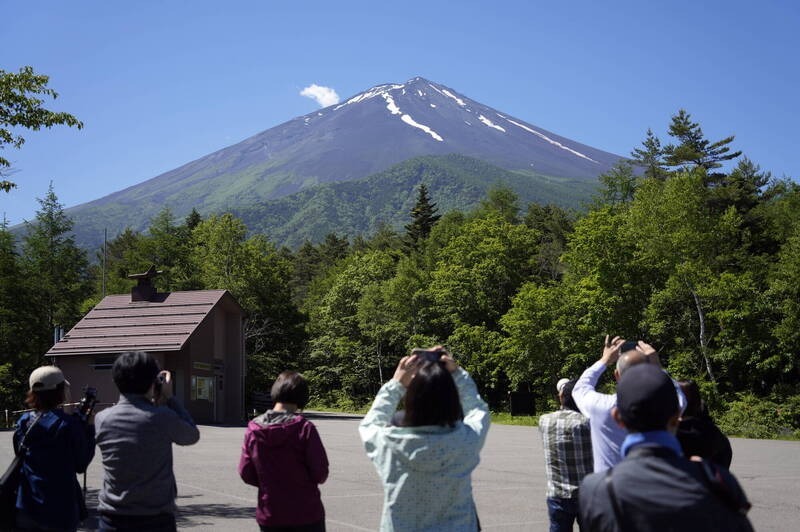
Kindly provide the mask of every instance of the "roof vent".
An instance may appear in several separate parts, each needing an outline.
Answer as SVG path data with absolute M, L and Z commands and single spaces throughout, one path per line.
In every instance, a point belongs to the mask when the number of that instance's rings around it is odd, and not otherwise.
M 153 264 L 145 273 L 132 274 L 128 275 L 128 278 L 137 280 L 137 285 L 131 288 L 131 302 L 142 301 L 152 301 L 157 292 L 155 288 L 152 284 L 152 279 L 164 271 L 157 271 Z

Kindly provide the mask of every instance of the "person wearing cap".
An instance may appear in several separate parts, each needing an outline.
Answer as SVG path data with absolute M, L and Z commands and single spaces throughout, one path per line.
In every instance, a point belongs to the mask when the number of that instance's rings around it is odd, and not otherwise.
M 622 445 L 623 460 L 613 468 L 587 476 L 580 485 L 579 503 L 582 522 L 589 530 L 601 532 L 632 531 L 642 532 L 681 531 L 725 532 L 752 531 L 752 527 L 745 514 L 750 506 L 738 482 L 726 469 L 700 459 L 690 460 L 682 455 L 680 444 L 675 436 L 681 413 L 673 382 L 663 370 L 652 364 L 640 364 L 628 369 L 619 380 L 617 388 L 617 405 L 612 410 L 612 417 L 627 433 Z
M 556 384 L 561 408 L 554 412 L 542 415 L 539 419 L 539 428 L 542 437 L 547 479 L 547 504 L 551 532 L 572 531 L 576 517 L 580 526 L 578 507 L 578 490 L 581 480 L 588 474 L 592 472 L 593 466 L 589 420 L 580 413 L 572 397 L 572 391 L 576 381 L 563 378 Z
M 121 394 L 117 405 L 100 412 L 96 415 L 97 444 L 101 452 L 103 464 L 103 484 L 98 497 L 100 518 L 99 531 L 176 531 L 175 515 L 177 490 L 173 467 L 172 444 L 191 445 L 199 441 L 199 431 L 190 415 L 172 394 L 172 381 L 170 372 L 161 370 L 157 362 L 150 354 L 143 352 L 125 352 L 117 358 L 112 367 L 112 377 Z
M 616 394 L 607 394 L 596 391 L 598 381 L 607 368 L 615 364 L 614 378 L 618 381 L 626 370 L 639 364 L 646 363 L 661 368 L 659 356 L 656 350 L 645 342 L 627 342 L 618 336 L 611 339 L 606 335 L 603 352 L 600 359 L 584 371 L 574 386 L 573 397 L 579 409 L 590 421 L 594 467 L 594 472 L 599 472 L 615 465 L 622 459 L 621 446 L 626 434 L 616 423 L 612 417 L 611 412 L 617 401 Z M 686 400 L 678 384 L 673 382 L 682 410 L 686 407 Z
M 26 413 L 19 419 L 13 438 L 15 452 L 20 451 L 20 444 L 25 437 L 21 475 L 16 504 L 16 527 L 21 530 L 65 531 L 76 530 L 80 521 L 83 504 L 82 495 L 76 474 L 84 472 L 93 458 L 95 445 L 94 430 L 77 414 L 68 414 L 58 407 L 63 404 L 68 393 L 69 385 L 61 370 L 55 366 L 43 366 L 34 370 L 29 377 L 29 389 L 25 402 L 32 411 Z

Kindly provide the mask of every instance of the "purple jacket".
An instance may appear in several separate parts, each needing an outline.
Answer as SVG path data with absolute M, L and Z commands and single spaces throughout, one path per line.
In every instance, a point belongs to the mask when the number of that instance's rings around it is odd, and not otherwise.
M 295 416 L 286 422 L 270 423 L 268 413 L 250 421 L 246 431 L 238 470 L 243 481 L 258 488 L 258 503 L 255 520 L 262 526 L 289 526 L 315 523 L 324 520 L 324 508 L 321 501 L 318 485 L 325 482 L 328 476 L 328 459 L 317 430 L 313 424 L 300 415 Z

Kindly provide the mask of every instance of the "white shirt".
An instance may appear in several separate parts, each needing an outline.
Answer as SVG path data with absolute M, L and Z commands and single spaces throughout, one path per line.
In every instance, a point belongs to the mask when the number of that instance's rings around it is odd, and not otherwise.
M 595 388 L 599 379 L 606 369 L 606 365 L 601 361 L 597 361 L 583 372 L 573 388 L 572 395 L 579 409 L 590 421 L 590 427 L 594 465 L 594 472 L 600 472 L 614 466 L 622 460 L 621 447 L 627 432 L 616 423 L 611 414 L 612 408 L 616 406 L 616 394 L 605 394 L 597 392 Z M 686 408 L 686 398 L 677 383 L 675 383 L 678 400 L 681 411 Z

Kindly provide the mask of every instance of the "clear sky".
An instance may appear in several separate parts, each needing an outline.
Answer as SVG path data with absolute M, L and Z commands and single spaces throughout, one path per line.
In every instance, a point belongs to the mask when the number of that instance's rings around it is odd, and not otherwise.
M 670 117 L 680 108 L 687 109 L 712 141 L 735 134 L 735 147 L 777 177 L 800 177 L 798 122 L 800 118 L 800 4 L 793 1 L 592 1 L 486 0 L 384 2 L 351 0 L 337 2 L 276 0 L 135 2 L 0 0 L 0 69 L 15 71 L 25 64 L 50 77 L 50 84 L 60 95 L 50 108 L 71 112 L 86 123 L 82 131 L 63 127 L 24 134 L 27 141 L 21 150 L 5 149 L 4 156 L 13 162 L 18 189 L 9 194 L 0 193 L 0 212 L 12 225 L 32 218 L 51 180 L 62 203 L 71 207 L 138 183 L 320 107 L 314 99 L 299 94 L 313 84 L 332 89 L 343 99 L 379 83 L 401 82 L 418 75 L 446 85 L 478 101 L 543 128 L 597 148 L 624 155 L 640 144 L 649 126 L 664 142 Z

